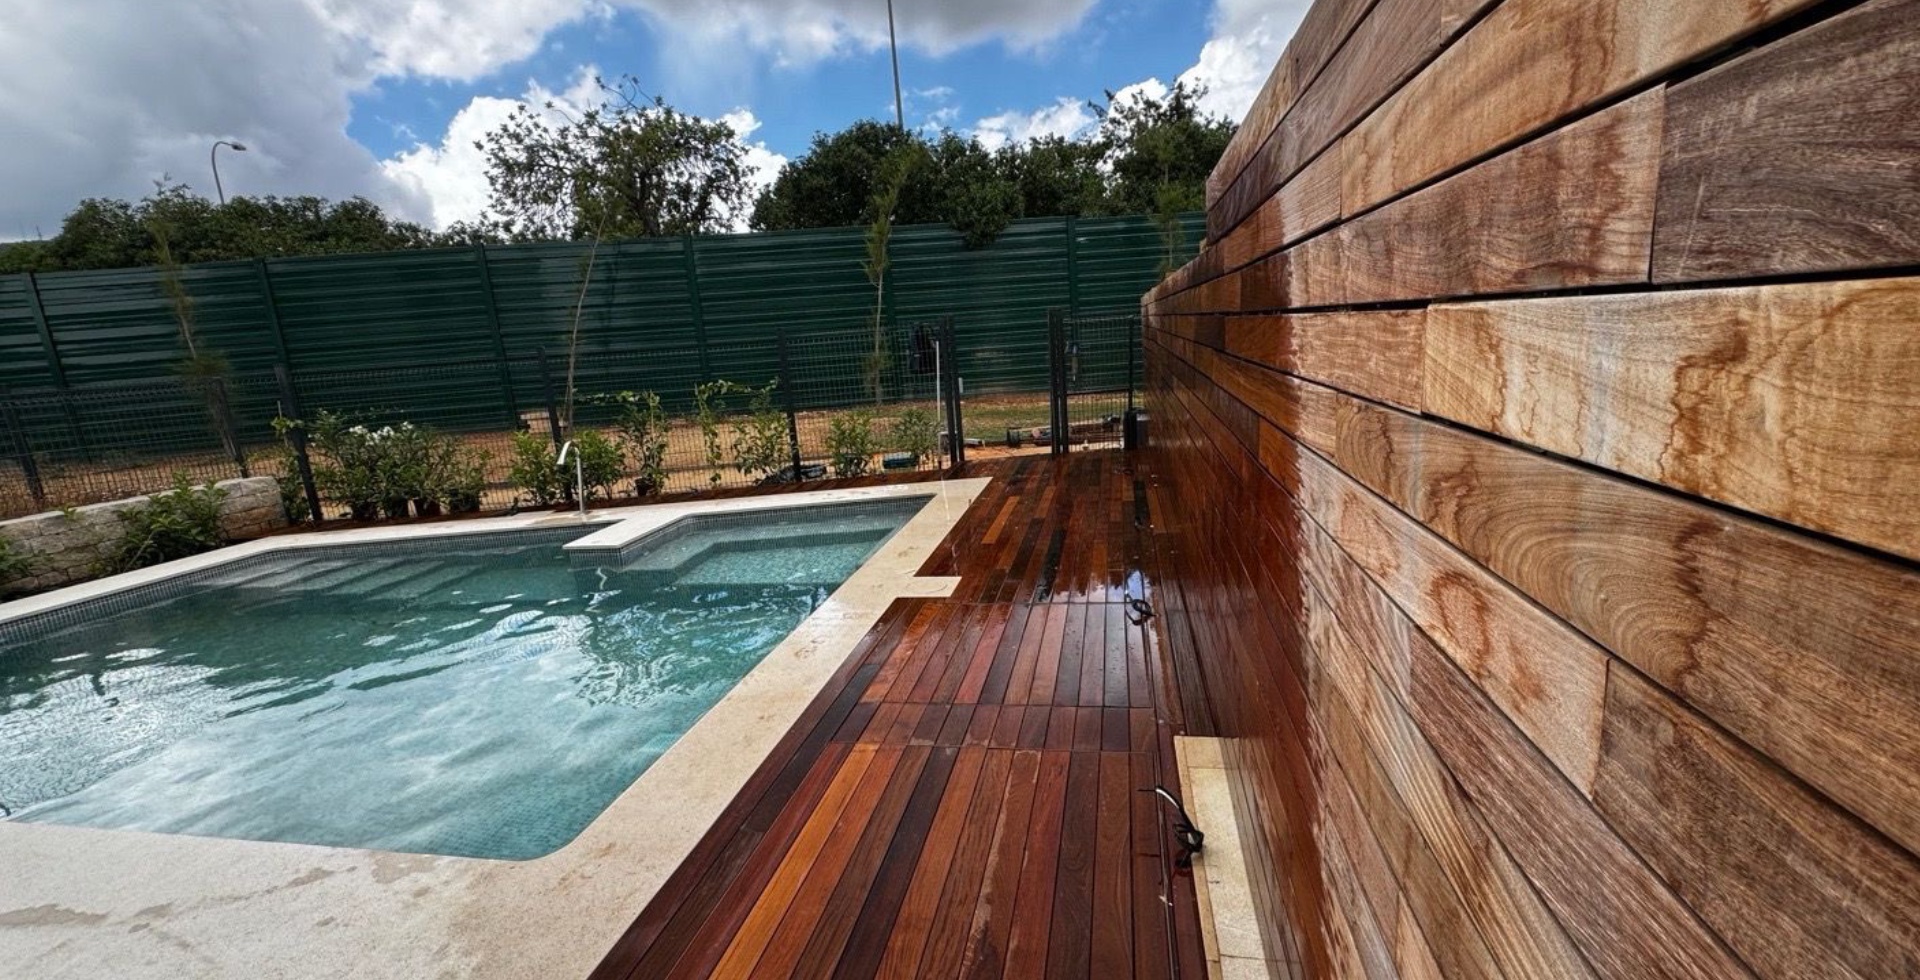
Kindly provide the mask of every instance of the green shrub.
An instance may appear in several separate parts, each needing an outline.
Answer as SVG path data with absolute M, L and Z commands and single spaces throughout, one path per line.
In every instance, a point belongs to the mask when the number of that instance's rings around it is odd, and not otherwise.
M 219 522 L 219 506 L 226 492 L 214 486 L 195 487 L 185 474 L 177 474 L 171 490 L 153 496 L 148 504 L 123 512 L 123 532 L 103 564 L 105 573 L 114 573 L 145 567 L 215 549 L 227 543 Z
M 635 491 L 637 496 L 645 496 L 661 492 L 666 485 L 666 466 L 671 420 L 664 411 L 659 396 L 652 391 L 624 392 L 594 398 L 597 403 L 617 405 L 620 411 L 615 423 L 626 451 L 630 453 L 637 469 Z
M 528 496 L 536 506 L 547 506 L 566 498 L 571 479 L 562 477 L 556 460 L 557 452 L 549 438 L 529 432 L 514 433 L 509 478 L 517 489 Z
M 889 434 L 892 449 L 911 454 L 915 467 L 938 455 L 938 433 L 933 414 L 922 408 L 914 407 L 902 411 L 892 422 Z
M 618 445 L 599 430 L 582 427 L 575 434 L 574 447 L 579 456 L 578 476 L 585 489 L 589 501 L 611 497 L 613 488 L 621 479 L 625 470 L 625 454 Z M 569 459 L 569 464 L 562 468 L 562 476 L 572 487 L 572 478 L 575 474 L 573 460 Z
M 755 389 L 739 389 L 753 393 L 748 413 L 735 419 L 733 426 L 735 440 L 733 450 L 735 468 L 742 474 L 751 477 L 764 477 L 791 463 L 792 451 L 787 420 L 784 412 L 774 407 L 773 398 L 778 386 L 778 381 L 770 381 L 766 386 Z
M 725 461 L 719 428 L 720 420 L 727 415 L 726 395 L 751 394 L 747 412 L 731 419 L 733 442 L 730 450 L 733 468 L 746 476 L 766 476 L 791 463 L 792 450 L 785 413 L 773 406 L 773 397 L 778 387 L 778 380 L 756 388 L 724 380 L 719 380 L 695 386 L 696 421 L 701 431 L 706 464 L 710 471 L 710 483 L 717 484 L 724 478 L 721 469 Z
M 830 421 L 826 444 L 836 476 L 853 477 L 864 475 L 869 471 L 875 447 L 872 412 L 865 410 L 857 410 L 834 416 Z
M 491 453 L 457 446 L 437 478 L 433 488 L 435 499 L 443 505 L 448 512 L 456 514 L 476 512 L 481 508 L 483 495 L 487 485 L 486 470 L 492 459 Z

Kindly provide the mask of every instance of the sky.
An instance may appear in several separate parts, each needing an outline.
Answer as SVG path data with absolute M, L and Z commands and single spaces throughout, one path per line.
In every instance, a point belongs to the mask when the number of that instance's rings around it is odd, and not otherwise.
M 783 162 L 804 153 L 814 134 L 894 113 L 885 0 L 0 0 L 0 92 L 0 241 L 53 236 L 66 212 L 85 197 L 141 198 L 163 176 L 212 197 L 209 150 L 221 138 L 244 143 L 246 152 L 219 151 L 220 178 L 228 195 L 365 196 L 399 217 L 437 227 L 480 216 L 486 205 L 485 163 L 471 144 L 503 120 L 516 101 L 581 106 L 598 101 L 594 78 L 626 75 L 684 112 L 728 121 L 744 139 L 756 183 L 769 183 Z M 1159 92 L 1178 78 L 1207 85 L 1206 109 L 1239 120 L 1307 8 L 1308 0 L 893 0 L 907 125 L 974 135 L 991 147 L 1044 134 L 1076 135 L 1096 123 L 1088 104 L 1109 90 Z

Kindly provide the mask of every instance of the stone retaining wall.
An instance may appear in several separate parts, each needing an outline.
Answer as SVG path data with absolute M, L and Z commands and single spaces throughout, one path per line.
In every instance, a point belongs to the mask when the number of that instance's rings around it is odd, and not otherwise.
M 34 574 L 28 578 L 0 584 L 0 594 L 42 590 L 81 581 L 96 576 L 98 564 L 112 552 L 121 535 L 125 513 L 145 505 L 153 498 L 141 496 L 80 507 L 68 512 L 54 511 L 0 522 L 0 534 L 34 561 Z M 225 492 L 220 508 L 222 530 L 231 539 L 255 538 L 287 523 L 277 482 L 272 476 L 225 480 L 214 485 Z

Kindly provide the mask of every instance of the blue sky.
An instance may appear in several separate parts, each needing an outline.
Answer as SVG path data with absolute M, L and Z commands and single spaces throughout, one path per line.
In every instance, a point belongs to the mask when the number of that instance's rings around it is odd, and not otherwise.
M 437 226 L 480 215 L 487 203 L 483 163 L 470 144 L 505 118 L 517 99 L 581 105 L 594 96 L 588 76 L 629 74 L 685 112 L 731 121 L 747 143 L 757 182 L 765 183 L 818 132 L 892 114 L 884 0 L 9 0 L 10 18 L 0 29 L 0 141 L 0 240 L 52 235 L 73 204 L 90 195 L 138 198 L 161 176 L 210 192 L 207 149 L 220 138 L 247 143 L 246 153 L 223 153 L 219 169 L 228 194 L 367 196 L 397 215 Z M 1084 106 L 1106 89 L 1151 91 L 1182 77 L 1213 89 L 1206 108 L 1239 119 L 1308 5 L 1302 0 L 896 0 L 909 125 L 948 127 L 992 144 L 1084 129 L 1094 119 Z
M 857 119 L 892 116 L 891 72 L 886 50 L 861 51 L 812 64 L 780 66 L 767 59 L 746 60 L 702 74 L 676 70 L 661 50 L 675 40 L 638 10 L 618 10 L 607 16 L 570 24 L 553 31 L 537 53 L 472 82 L 411 77 L 385 80 L 354 98 L 349 135 L 384 159 L 444 132 L 448 119 L 475 96 L 519 97 L 532 81 L 557 92 L 571 85 L 581 65 L 595 65 L 607 76 L 631 72 L 643 86 L 683 110 L 710 117 L 749 107 L 763 126 L 756 135 L 774 151 L 791 157 L 803 151 L 815 131 L 834 131 Z M 1075 28 L 1034 48 L 1015 49 L 989 40 L 939 57 L 910 46 L 900 58 L 910 124 L 968 125 L 985 116 L 1040 109 L 1062 96 L 1097 100 L 1104 89 L 1118 89 L 1150 77 L 1172 79 L 1190 67 L 1208 36 L 1207 6 L 1184 0 L 1127 0 L 1100 4 Z

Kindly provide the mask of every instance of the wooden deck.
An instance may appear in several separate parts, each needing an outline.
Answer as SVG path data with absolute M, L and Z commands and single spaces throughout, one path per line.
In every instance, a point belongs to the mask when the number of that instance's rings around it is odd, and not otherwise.
M 1181 720 L 1150 627 L 1131 623 L 1126 599 L 1150 594 L 1149 539 L 1136 521 L 1139 489 L 1125 453 L 1100 452 L 977 463 L 966 474 L 995 480 L 920 574 L 961 576 L 951 599 L 897 601 L 595 972 L 595 978 L 728 977 L 1205 977 L 1192 881 L 1173 867 L 1164 816 L 1144 789 L 1175 782 L 1170 740 Z

